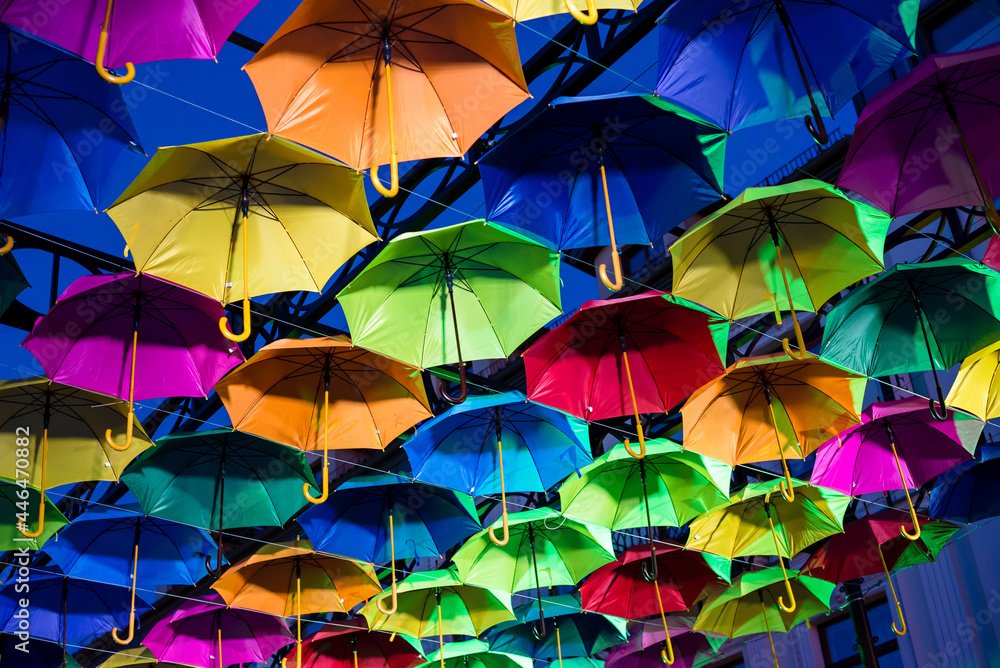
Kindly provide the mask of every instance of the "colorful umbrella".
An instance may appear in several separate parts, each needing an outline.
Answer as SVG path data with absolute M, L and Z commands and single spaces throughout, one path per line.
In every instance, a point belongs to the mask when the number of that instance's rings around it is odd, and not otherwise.
M 579 477 L 570 477 L 559 489 L 562 512 L 568 517 L 596 523 L 615 531 L 642 527 L 646 527 L 649 543 L 649 577 L 655 581 L 657 577 L 656 545 L 653 539 L 653 526 L 681 526 L 702 513 L 728 503 L 732 466 L 687 450 L 665 438 L 648 441 L 646 456 L 638 460 L 629 455 L 624 444 L 617 445 L 582 470 Z
M 153 444 L 133 416 L 131 425 L 127 423 L 127 409 L 112 398 L 52 382 L 44 377 L 0 382 L 0 430 L 16 447 L 0 448 L 0 470 L 16 472 L 19 481 L 24 481 L 42 491 L 38 514 L 38 529 L 27 532 L 27 513 L 24 514 L 22 532 L 26 537 L 37 538 L 46 534 L 45 521 L 46 490 L 68 484 L 93 480 L 118 481 L 120 474 L 132 458 Z M 127 454 L 112 448 L 106 435 L 110 428 L 113 440 L 123 433 L 134 432 L 134 449 Z M 16 464 L 20 459 L 28 459 L 27 469 Z M 52 450 L 51 465 L 49 455 L 50 445 Z
M 888 509 L 844 524 L 844 533 L 833 536 L 813 553 L 801 569 L 799 573 L 837 583 L 872 575 L 885 574 L 895 603 L 902 628 L 898 629 L 894 621 L 891 628 L 898 637 L 906 634 L 906 624 L 891 578 L 890 570 L 933 561 L 960 527 L 950 523 L 917 517 L 919 530 L 914 530 L 911 517 L 896 509 Z M 912 541 L 900 535 L 900 525 L 907 534 L 916 533 L 920 539 Z
M 541 586 L 574 585 L 603 564 L 615 561 L 610 531 L 604 527 L 568 518 L 549 508 L 537 508 L 509 515 L 509 541 L 501 545 L 495 543 L 486 529 L 471 538 L 453 555 L 452 560 L 465 583 L 494 588 L 513 593 L 535 587 L 539 611 L 537 628 L 540 637 L 544 637 L 545 631 Z M 493 523 L 493 528 L 500 528 L 502 518 Z
M 781 608 L 781 575 L 771 569 L 743 573 L 729 588 L 716 592 L 705 601 L 694 627 L 695 630 L 719 633 L 729 638 L 755 633 L 767 632 L 775 662 L 776 668 L 778 664 L 771 629 L 786 631 L 816 615 L 829 611 L 831 597 L 836 584 L 798 574 L 793 571 L 792 586 L 800 603 L 794 612 Z M 785 588 L 790 587 L 786 577 Z
M 528 393 L 532 399 L 561 409 L 588 421 L 634 414 L 640 445 L 638 456 L 644 456 L 644 435 L 638 414 L 648 412 L 665 413 L 694 390 L 722 374 L 729 327 L 724 319 L 695 305 L 663 293 L 651 291 L 621 299 L 588 301 L 566 321 L 545 334 L 523 354 Z M 629 359 L 630 351 L 636 364 L 634 377 Z M 628 402 L 624 391 L 628 386 Z
M 683 629 L 669 630 L 645 623 L 635 629 L 627 643 L 611 649 L 606 660 L 606 668 L 649 668 L 665 662 L 675 668 L 692 668 L 699 656 L 710 656 L 716 653 L 724 640 L 708 635 L 687 631 Z M 667 646 L 675 647 L 673 661 L 668 661 Z
M 257 612 L 227 607 L 216 601 L 191 599 L 184 602 L 173 613 L 157 622 L 142 641 L 160 662 L 188 662 L 201 668 L 215 668 L 238 663 L 268 660 L 276 651 L 293 643 L 294 639 L 282 619 Z
M 920 537 L 920 526 L 908 489 L 920 486 L 959 463 L 972 457 L 983 428 L 983 423 L 963 414 L 954 414 L 950 420 L 939 421 L 919 398 L 874 403 L 861 414 L 862 423 L 840 434 L 818 450 L 811 478 L 812 483 L 853 495 L 904 488 L 915 533 L 906 533 L 906 526 L 899 527 L 906 537 L 915 540 Z
M 309 497 L 305 487 L 303 492 L 314 505 L 325 501 L 329 493 L 329 466 L 327 457 L 332 431 L 334 449 L 359 448 L 384 449 L 392 440 L 417 423 L 432 416 L 420 370 L 353 346 L 346 337 L 325 337 L 316 339 L 285 339 L 266 345 L 246 364 L 220 382 L 216 389 L 232 420 L 235 429 L 305 450 L 319 450 L 322 432 L 323 468 L 322 493 L 319 498 Z M 335 418 L 330 420 L 331 404 Z
M 733 319 L 774 312 L 779 325 L 784 308 L 791 313 L 799 354 L 792 353 L 786 338 L 781 341 L 786 354 L 800 359 L 806 347 L 795 310 L 817 311 L 832 296 L 848 286 L 883 269 L 883 246 L 890 219 L 885 213 L 847 198 L 842 192 L 820 181 L 808 179 L 788 184 L 759 188 L 750 188 L 683 234 L 670 248 L 675 293 L 699 303 Z M 786 269 L 781 247 L 785 247 L 791 265 Z M 784 303 L 778 300 L 783 291 Z
M 432 230 L 398 235 L 339 295 L 355 344 L 422 367 L 458 362 L 461 385 L 459 403 L 467 396 L 462 344 L 469 359 L 506 358 L 539 328 L 560 314 L 559 255 L 527 238 L 486 221 L 472 221 Z
M 306 638 L 303 645 L 301 668 L 414 668 L 425 660 L 418 642 L 404 635 L 398 636 L 377 632 L 369 632 L 366 619 L 353 618 L 346 621 L 327 626 Z
M 140 646 L 132 649 L 126 649 L 118 651 L 100 665 L 100 668 L 130 668 L 144 666 L 150 668 L 193 668 L 192 664 L 171 662 L 158 662 L 148 648 Z
M 726 370 L 726 375 L 706 385 L 693 394 L 683 406 L 684 447 L 733 465 L 780 458 L 786 480 L 781 485 L 782 493 L 790 502 L 795 496 L 786 460 L 788 457 L 803 458 L 829 438 L 856 423 L 864 393 L 866 378 L 825 363 L 811 356 L 801 360 L 779 354 L 740 359 Z
M 479 163 L 489 219 L 548 240 L 559 249 L 612 245 L 615 280 L 609 280 L 605 264 L 598 273 L 609 290 L 622 289 L 621 266 L 616 244 L 648 244 L 668 233 L 673 226 L 719 199 L 722 194 L 723 166 L 727 134 L 722 130 L 656 96 L 619 93 L 610 95 L 555 99 L 549 108 L 485 155 Z M 614 226 L 612 209 L 619 225 Z M 600 207 L 602 190 L 605 207 Z
M 157 447 L 143 454 L 122 474 L 122 481 L 135 496 L 146 514 L 207 529 L 217 527 L 217 564 L 214 569 L 209 566 L 210 556 L 205 556 L 206 566 L 217 577 L 222 569 L 222 531 L 228 528 L 263 526 L 282 526 L 306 504 L 300 491 L 303 484 L 315 485 L 315 478 L 302 453 L 263 439 L 223 429 L 189 433 L 172 434 L 159 440 Z
M 939 480 L 930 493 L 930 513 L 933 517 L 957 522 L 968 523 L 976 522 L 1000 515 L 1000 496 L 994 492 L 1000 487 L 1000 447 L 993 445 L 983 445 L 981 449 L 981 460 L 971 460 L 954 468 Z
M 732 497 L 729 506 L 704 515 L 691 523 L 686 548 L 709 552 L 731 559 L 743 556 L 776 555 L 784 578 L 788 600 L 787 605 L 782 596 L 777 600 L 783 612 L 792 613 L 797 605 L 792 586 L 787 576 L 783 558 L 790 559 L 803 549 L 823 538 L 843 531 L 843 516 L 852 497 L 822 487 L 812 486 L 802 481 L 792 480 L 792 485 L 799 487 L 799 502 L 792 503 L 780 495 L 773 495 L 779 489 L 773 480 L 748 484 L 742 491 Z
M 916 264 L 897 264 L 879 277 L 850 293 L 833 308 L 826 317 L 822 348 L 822 358 L 872 377 L 931 370 L 933 374 L 940 408 L 930 399 L 931 410 L 940 421 L 947 418 L 946 400 L 937 375 L 938 369 L 948 369 L 969 355 L 1000 340 L 1000 276 L 993 270 L 963 257 Z
M 0 654 L 3 658 L 4 668 L 81 668 L 79 663 L 58 644 L 27 637 L 24 641 L 15 636 L 4 634 L 0 643 Z M 110 664 L 102 664 L 102 667 Z
M 528 656 L 494 650 L 484 641 L 477 639 L 473 639 L 465 641 L 447 643 L 434 652 L 427 656 L 428 661 L 421 668 L 432 668 L 437 664 L 443 665 L 447 668 L 532 668 L 533 662 Z
M 0 217 L 7 218 L 52 211 L 73 210 L 96 211 L 119 189 L 117 172 L 125 173 L 142 165 L 142 150 L 121 91 L 93 77 L 92 65 L 44 42 L 7 27 L 12 21 L 2 18 L 4 25 L 0 30 L 0 70 L 4 75 L 0 103 L 0 116 L 3 120 L 0 196 Z M 26 0 L 21 3 L 34 14 L 39 11 L 37 2 Z M 8 236 L 2 252 L 10 251 L 13 240 Z
M 51 14 L 41 13 L 47 20 L 39 20 L 40 6 L 33 0 L 13 0 L 4 4 L 0 17 L 3 23 L 23 29 L 84 57 L 93 57 L 97 72 L 110 83 L 123 84 L 132 81 L 136 72 L 133 63 L 184 58 L 214 59 L 229 36 L 250 10 L 257 4 L 257 0 L 229 0 L 224 4 L 193 5 L 177 0 L 150 4 L 137 0 L 108 0 L 105 7 L 97 0 L 62 2 Z M 105 58 L 110 68 L 126 67 L 127 73 L 123 76 L 114 76 L 105 69 Z
M 831 116 L 899 60 L 913 53 L 919 5 L 905 0 L 871 3 L 847 0 L 816 3 L 800 0 L 751 0 L 736 6 L 729 0 L 685 0 L 672 5 L 661 19 L 657 94 L 684 105 L 729 130 L 802 116 L 807 104 L 812 115 L 805 118 L 807 129 L 821 145 L 829 140 L 821 116 Z M 725 30 L 725 38 L 712 40 L 708 49 L 703 38 Z
M 1000 45 L 991 45 L 966 52 L 930 55 L 906 74 L 883 88 L 869 100 L 859 117 L 838 182 L 843 187 L 854 190 L 894 216 L 958 205 L 976 205 L 984 207 L 988 221 L 995 231 L 1000 227 L 1000 218 L 992 201 L 1000 191 L 996 180 L 1000 172 L 1000 161 L 988 148 L 992 132 L 994 112 L 1000 104 L 1000 90 L 995 84 L 995 78 L 1000 72 Z
M 576 20 L 585 25 L 594 25 L 599 18 L 598 9 L 613 9 L 637 11 L 642 0 L 587 0 L 583 3 L 586 11 L 578 10 L 570 0 L 491 0 L 488 4 L 498 11 L 518 22 L 557 15 L 568 11 Z
M 556 633 L 540 637 L 536 633 L 539 619 L 538 608 L 531 602 L 519 606 L 514 610 L 517 620 L 497 625 L 486 634 L 490 650 L 524 656 L 536 660 L 557 660 L 562 662 L 563 658 L 590 656 L 621 642 L 626 639 L 626 620 L 608 615 L 585 612 L 580 605 L 580 597 L 576 593 L 545 597 L 545 606 Z
M 500 539 L 491 530 L 490 537 L 499 546 L 508 540 L 508 516 L 505 492 L 544 492 L 591 461 L 588 426 L 582 421 L 555 409 L 529 402 L 519 391 L 473 397 L 422 425 L 416 434 L 405 442 L 404 449 L 418 478 L 471 494 L 488 495 L 500 493 L 503 535 Z M 503 443 L 507 446 L 508 469 L 512 474 L 505 474 Z
M 117 450 L 129 449 L 133 435 L 134 401 L 172 396 L 207 396 L 216 382 L 244 359 L 242 352 L 221 335 L 215 323 L 226 313 L 210 298 L 150 276 L 127 272 L 113 275 L 85 276 L 73 282 L 62 294 L 46 315 L 38 320 L 22 344 L 38 361 L 51 380 L 100 393 L 129 399 L 128 427 L 123 447 L 114 443 L 110 429 L 106 433 L 107 444 Z
M 399 584 L 396 610 L 390 614 L 382 612 L 381 602 L 390 596 L 392 592 L 384 592 L 375 598 L 376 606 L 368 605 L 363 612 L 371 630 L 379 630 L 420 638 L 437 635 L 440 645 L 444 646 L 443 636 L 447 634 L 477 636 L 492 626 L 514 618 L 509 594 L 496 589 L 465 585 L 453 569 L 413 572 Z M 445 661 L 442 654 L 439 658 L 443 667 Z
M 521 69 L 513 25 L 483 5 L 441 0 L 414 0 L 405 4 L 382 0 L 345 4 L 306 0 L 245 67 L 261 99 L 270 132 L 339 158 L 358 171 L 372 166 L 372 183 L 383 196 L 394 197 L 399 190 L 398 162 L 432 157 L 461 156 L 498 119 L 530 95 Z M 376 165 L 391 164 L 391 183 L 388 189 L 379 182 Z M 466 106 L 471 81 L 479 87 L 474 110 Z M 394 105 L 393 93 L 400 94 Z
M 44 498 L 39 489 L 29 485 L 22 479 L 21 482 L 0 478 L 0 512 L 8 521 L 0 522 L 0 550 L 16 550 L 22 547 L 33 550 L 39 549 L 52 536 L 69 522 L 50 499 Z M 46 507 L 46 514 L 48 521 L 42 533 L 36 538 L 26 538 L 19 527 L 21 517 L 26 517 L 25 507 L 39 507 L 43 502 Z M 18 518 L 18 522 L 9 521 L 9 518 Z
M 963 362 L 945 400 L 946 405 L 965 411 L 986 422 L 1000 416 L 1000 363 L 1000 342 L 970 355 Z
M 202 530 L 182 524 L 145 516 L 137 505 L 124 506 L 96 505 L 79 516 L 45 551 L 66 575 L 122 586 L 130 587 L 133 593 L 128 635 L 124 638 L 119 637 L 117 628 L 112 631 L 114 640 L 121 645 L 130 644 L 134 633 L 134 602 L 140 565 L 142 572 L 140 597 L 155 602 L 157 586 L 177 584 L 193 585 L 206 575 L 204 557 L 209 554 L 213 545 L 210 537 Z
M 244 341 L 250 336 L 250 296 L 293 290 L 320 291 L 333 273 L 353 254 L 377 238 L 365 197 L 362 178 L 333 160 L 286 141 L 261 134 L 160 149 L 108 212 L 124 237 L 134 257 L 137 269 L 201 292 L 225 304 L 242 298 L 243 331 L 233 335 L 224 318 L 219 320 L 219 328 L 231 341 Z

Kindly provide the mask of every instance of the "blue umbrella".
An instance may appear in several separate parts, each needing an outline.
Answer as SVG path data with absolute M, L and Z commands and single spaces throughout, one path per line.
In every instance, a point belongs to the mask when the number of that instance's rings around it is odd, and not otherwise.
M 428 421 L 403 445 L 417 479 L 478 495 L 501 494 L 504 537 L 498 540 L 490 528 L 490 538 L 499 545 L 505 544 L 508 538 L 505 491 L 520 492 L 545 491 L 593 461 L 589 443 L 589 430 L 586 422 L 561 411 L 531 402 L 520 391 L 500 394 L 471 396 L 463 403 Z M 503 455 L 506 451 L 509 475 L 505 476 Z
M 0 643 L 0 655 L 4 668 L 79 668 L 79 663 L 71 656 L 66 655 L 63 648 L 57 644 L 25 636 L 24 640 L 12 635 L 4 634 Z
M 480 170 L 490 219 L 551 242 L 560 249 L 626 244 L 647 244 L 667 233 L 674 225 L 720 198 L 726 132 L 651 95 L 616 94 L 604 96 L 556 99 L 550 108 L 481 159 Z M 617 273 L 614 290 L 621 287 L 618 255 L 614 257 Z
M 141 167 L 143 155 L 120 88 L 94 76 L 93 65 L 76 56 L 4 25 L 0 31 L 6 44 L 0 44 L 0 69 L 5 74 L 0 93 L 0 145 L 0 217 L 11 217 L 42 212 L 79 209 L 94 210 L 119 192 L 119 183 L 107 177 L 120 169 L 124 178 L 134 169 Z
M 98 506 L 85 512 L 59 534 L 58 540 L 49 543 L 45 551 L 66 575 L 90 579 L 105 583 L 129 587 L 141 597 L 155 602 L 155 587 L 174 584 L 193 585 L 208 573 L 205 559 L 216 545 L 208 533 L 200 529 L 158 518 L 144 516 L 137 503 L 126 507 Z M 134 607 L 129 622 L 129 636 L 121 638 L 114 632 L 115 640 L 128 645 L 134 632 Z M 136 580 L 141 580 L 143 589 L 136 592 Z
M 801 116 L 810 111 L 805 121 L 813 137 L 823 145 L 828 139 L 821 115 L 832 116 L 849 100 L 898 61 L 914 52 L 914 40 L 919 4 L 911 0 L 747 0 L 738 4 L 730 0 L 681 0 L 670 7 L 661 19 L 657 93 L 730 130 Z
M 483 528 L 471 496 L 445 488 L 426 485 L 402 475 L 388 474 L 355 476 L 335 490 L 323 504 L 315 505 L 297 520 L 316 549 L 374 563 L 393 562 L 398 558 L 441 557 L 445 551 Z M 390 610 L 395 610 L 396 579 L 394 567 L 392 573 L 393 598 Z M 394 538 L 399 538 L 403 549 L 396 551 Z
M 994 517 L 1000 516 L 1000 496 L 996 492 L 1000 482 L 1000 446 L 992 445 L 984 445 L 981 449 L 981 460 L 970 460 L 941 475 L 931 492 L 929 513 L 934 518 L 964 523 L 970 523 Z

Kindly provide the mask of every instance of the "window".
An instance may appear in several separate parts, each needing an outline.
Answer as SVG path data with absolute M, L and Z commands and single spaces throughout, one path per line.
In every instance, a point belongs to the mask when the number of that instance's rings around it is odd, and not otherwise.
M 968 37 L 984 26 L 1000 17 L 1000 0 L 967 0 L 966 2 L 952 3 L 958 7 L 944 15 L 931 15 L 925 28 L 932 51 L 940 53 L 952 50 Z
M 825 664 L 828 668 L 851 668 L 862 665 L 859 650 L 855 649 L 857 642 L 850 615 L 845 613 L 818 627 Z M 880 668 L 903 668 L 897 639 L 891 628 L 892 621 L 890 604 L 885 598 L 865 602 Z

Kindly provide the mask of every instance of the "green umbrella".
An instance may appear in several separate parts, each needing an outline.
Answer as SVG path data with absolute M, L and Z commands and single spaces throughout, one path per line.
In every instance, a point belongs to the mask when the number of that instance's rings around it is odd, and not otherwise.
M 695 631 L 719 633 L 728 637 L 735 637 L 749 634 L 767 632 L 774 652 L 772 628 L 784 632 L 818 614 L 828 612 L 831 596 L 836 585 L 817 578 L 799 575 L 793 571 L 792 587 L 799 603 L 794 612 L 786 612 L 780 605 L 783 574 L 774 568 L 745 573 L 736 579 L 730 587 L 713 593 L 705 601 L 694 627 Z
M 315 495 L 319 494 L 314 476 L 301 451 L 250 435 L 223 429 L 166 436 L 127 467 L 121 479 L 135 496 L 145 514 L 207 529 L 218 527 L 218 566 L 213 570 L 206 556 L 206 567 L 216 575 L 220 574 L 223 561 L 221 543 L 223 529 L 262 526 L 282 526 L 308 503 L 302 495 L 303 484 L 308 484 Z
M 533 662 L 529 657 L 503 652 L 491 651 L 487 642 L 476 639 L 466 641 L 445 643 L 439 650 L 432 653 L 427 656 L 428 661 L 415 668 L 433 668 L 435 663 L 439 663 L 447 668 L 532 668 Z
M 38 508 L 41 498 L 41 493 L 37 488 L 27 485 L 25 481 L 17 482 L 0 477 L 0 511 L 4 520 L 0 525 L 0 550 L 15 550 L 19 548 L 38 549 L 55 533 L 70 522 L 49 499 L 45 499 L 47 521 L 41 535 L 36 538 L 25 537 L 17 527 L 16 519 L 19 515 L 27 516 L 28 509 Z
M 1000 340 L 1000 274 L 986 266 L 962 257 L 918 264 L 898 264 L 871 282 L 853 291 L 831 310 L 826 319 L 821 355 L 827 360 L 872 377 L 931 370 L 933 374 L 941 412 L 932 398 L 929 408 L 938 420 L 946 419 L 945 397 L 936 372 L 950 368 L 972 353 Z
M 592 522 L 616 530 L 647 527 L 651 551 L 648 573 L 651 579 L 656 580 L 656 555 L 652 535 L 653 526 L 681 526 L 702 513 L 727 503 L 732 466 L 690 451 L 666 439 L 646 441 L 646 458 L 636 459 L 629 455 L 623 444 L 618 445 L 581 470 L 579 477 L 572 477 L 559 488 L 562 511 L 568 517 Z
M 458 361 L 461 386 L 459 401 L 464 400 L 466 387 L 463 359 L 506 358 L 534 332 L 560 314 L 559 254 L 525 237 L 491 222 L 473 221 L 429 231 L 404 234 L 392 241 L 338 296 L 348 322 L 354 344 L 424 368 Z
M 542 586 L 574 585 L 604 564 L 615 560 L 610 531 L 606 527 L 568 518 L 549 508 L 539 508 L 508 515 L 509 539 L 504 545 L 497 545 L 491 540 L 487 528 L 473 536 L 452 557 L 463 582 L 494 588 L 513 593 L 535 587 L 539 609 L 539 636 L 545 636 L 545 629 L 541 590 Z M 494 528 L 500 529 L 502 518 L 493 523 Z
M 798 489 L 795 502 L 789 502 L 780 494 L 774 480 L 750 484 L 732 497 L 728 506 L 706 514 L 692 522 L 686 548 L 722 555 L 731 560 L 740 556 L 777 555 L 782 574 L 785 570 L 783 558 L 791 558 L 804 548 L 826 537 L 843 531 L 843 516 L 852 497 L 841 493 L 793 479 L 791 484 Z M 796 601 L 790 581 L 786 576 L 785 581 L 789 601 L 787 605 L 779 598 L 779 603 L 784 611 L 790 613 L 796 609 Z
M 437 635 L 442 646 L 444 634 L 475 636 L 497 624 L 514 618 L 509 594 L 494 589 L 465 585 L 453 569 L 414 572 L 399 583 L 396 593 L 397 601 L 396 609 L 389 615 L 381 611 L 379 603 L 392 595 L 388 590 L 370 600 L 363 611 L 371 630 L 380 630 L 420 638 Z M 441 666 L 445 667 L 445 656 L 438 655 Z

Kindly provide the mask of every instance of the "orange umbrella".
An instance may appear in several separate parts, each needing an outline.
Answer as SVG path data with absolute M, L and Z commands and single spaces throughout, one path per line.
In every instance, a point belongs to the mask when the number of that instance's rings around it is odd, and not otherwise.
M 290 543 L 270 544 L 230 569 L 212 585 L 228 605 L 286 617 L 294 615 L 297 620 L 297 642 L 296 653 L 301 666 L 301 614 L 333 612 L 347 612 L 356 605 L 380 593 L 382 589 L 372 565 L 314 552 L 309 541 L 297 541 Z
M 361 0 L 352 2 L 305 0 L 245 68 L 260 96 L 270 132 L 329 154 L 360 170 L 372 167 L 372 182 L 380 193 L 390 198 L 398 192 L 398 161 L 463 155 L 492 124 L 529 95 L 521 66 L 512 22 L 483 4 L 461 0 Z M 390 163 L 392 182 L 387 190 L 376 175 L 377 165 Z
M 323 450 L 323 486 L 320 498 L 312 498 L 306 486 L 302 491 L 313 504 L 325 501 L 329 493 L 327 452 L 330 447 L 337 449 L 382 449 L 401 433 L 432 415 L 419 369 L 354 346 L 345 336 L 312 339 L 284 339 L 265 346 L 247 362 L 217 384 L 216 389 L 232 420 L 235 429 L 304 450 Z
M 682 408 L 685 448 L 733 465 L 752 462 L 781 459 L 786 480 L 781 483 L 782 493 L 789 502 L 795 498 L 786 458 L 802 459 L 817 447 L 837 434 L 860 421 L 858 414 L 864 394 L 866 378 L 826 363 L 811 354 L 800 360 L 781 354 L 743 358 L 728 368 L 724 376 L 703 386 L 692 395 Z

